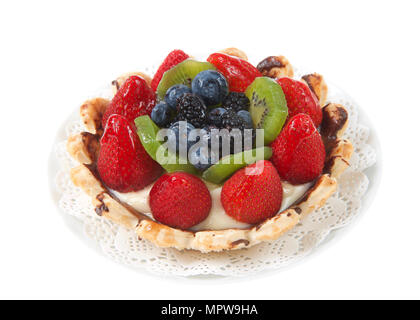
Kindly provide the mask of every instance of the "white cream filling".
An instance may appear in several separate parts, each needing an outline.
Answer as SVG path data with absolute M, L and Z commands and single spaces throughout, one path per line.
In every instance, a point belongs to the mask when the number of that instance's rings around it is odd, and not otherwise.
M 212 208 L 207 218 L 199 224 L 190 229 L 194 231 L 209 230 L 220 230 L 234 228 L 244 229 L 249 227 L 251 225 L 237 221 L 226 214 L 222 205 L 220 198 L 222 187 L 211 183 L 205 182 L 210 192 L 212 200 Z M 149 204 L 149 194 L 154 183 L 153 183 L 139 191 L 126 193 L 113 192 L 117 198 L 140 212 L 150 216 L 152 216 Z M 287 209 L 289 207 L 302 197 L 311 186 L 312 182 L 299 185 L 293 185 L 286 182 L 282 182 L 283 190 L 283 198 L 280 211 Z

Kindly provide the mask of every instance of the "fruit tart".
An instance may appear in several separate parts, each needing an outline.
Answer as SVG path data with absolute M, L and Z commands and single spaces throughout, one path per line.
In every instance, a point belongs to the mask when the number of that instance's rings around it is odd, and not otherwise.
M 210 54 L 206 61 L 198 61 L 180 50 L 174 50 L 165 58 L 153 77 L 140 72 L 127 73 L 113 81 L 114 95 L 111 100 L 96 98 L 86 101 L 80 108 L 80 116 L 87 130 L 69 138 L 67 144 L 68 153 L 81 164 L 71 170 L 71 181 L 92 198 L 96 214 L 135 231 L 141 241 L 150 241 L 161 247 L 172 247 L 180 250 L 191 249 L 207 252 L 248 248 L 261 242 L 275 240 L 299 223 L 303 217 L 324 204 L 337 188 L 337 178 L 348 166 L 353 150 L 351 142 L 342 138 L 348 122 L 348 114 L 344 107 L 332 102 L 327 103 L 327 86 L 321 74 L 309 74 L 295 80 L 292 66 L 284 56 L 269 56 L 255 66 L 248 61 L 245 53 L 234 47 Z

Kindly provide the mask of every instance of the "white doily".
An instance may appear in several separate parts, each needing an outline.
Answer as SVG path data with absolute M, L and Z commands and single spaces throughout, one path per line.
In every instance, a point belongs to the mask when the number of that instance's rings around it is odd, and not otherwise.
M 349 114 L 349 125 L 344 137 L 353 143 L 355 150 L 350 166 L 339 179 L 339 189 L 326 203 L 323 207 L 312 213 L 304 219 L 292 230 L 274 242 L 260 244 L 250 248 L 240 250 L 206 254 L 194 251 L 180 251 L 170 248 L 160 248 L 145 240 L 139 240 L 133 231 L 126 229 L 96 215 L 90 198 L 72 184 L 69 177 L 69 169 L 78 164 L 67 154 L 65 146 L 67 142 L 63 141 L 55 145 L 55 153 L 61 166 L 56 178 L 56 185 L 60 195 L 59 206 L 64 212 L 79 219 L 83 224 L 86 235 L 98 244 L 106 256 L 125 265 L 159 274 L 184 276 L 203 275 L 241 276 L 286 266 L 308 254 L 322 242 L 332 230 L 348 225 L 357 215 L 361 208 L 361 199 L 367 190 L 369 181 L 363 171 L 374 164 L 376 160 L 376 153 L 372 146 L 367 143 L 369 135 L 369 128 L 359 123 L 358 114 L 358 107 L 350 97 L 335 87 L 329 84 L 329 91 L 328 100 L 345 106 Z M 66 136 L 85 130 L 79 120 L 70 120 L 66 126 Z M 99 96 L 110 97 L 111 87 L 102 89 Z M 296 77 L 300 77 L 304 73 L 296 70 Z

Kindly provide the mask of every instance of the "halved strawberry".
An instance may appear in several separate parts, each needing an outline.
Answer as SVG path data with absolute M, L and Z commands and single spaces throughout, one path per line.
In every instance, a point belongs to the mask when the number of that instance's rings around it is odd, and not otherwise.
M 249 85 L 253 82 L 256 77 L 261 77 L 262 75 L 258 69 L 248 62 L 239 58 L 225 54 L 221 53 L 213 53 L 208 57 L 207 61 L 214 65 L 224 76 L 228 82 L 230 91 L 239 92 L 244 92 Z
M 296 115 L 290 119 L 278 137 L 272 142 L 271 146 L 273 154 L 271 160 L 274 164 L 281 178 L 293 184 L 301 184 L 309 182 L 318 177 L 322 172 L 325 159 L 325 148 L 321 136 L 317 130 L 311 119 L 308 115 L 302 113 Z
M 156 103 L 156 95 L 150 88 L 145 80 L 139 76 L 135 75 L 128 78 L 115 95 L 104 113 L 102 121 L 103 129 L 105 127 L 109 117 L 113 114 L 118 114 L 124 116 L 128 121 L 132 121 L 139 116 L 144 115 L 150 115 Z
M 212 204 L 211 196 L 205 184 L 197 177 L 185 172 L 176 172 L 161 176 L 157 182 L 153 186 L 150 192 L 150 205 L 153 216 L 156 220 L 167 225 L 175 228 L 186 229 L 190 228 L 206 219 L 210 211 Z
M 280 210 L 283 196 L 283 190 L 280 178 L 274 166 L 270 161 L 261 160 L 253 164 L 236 172 L 230 179 L 226 181 L 222 188 L 221 199 L 222 204 L 227 214 L 238 221 L 251 224 L 256 224 L 275 215 Z
M 276 80 L 280 85 L 285 95 L 289 112 L 289 119 L 295 115 L 300 113 L 304 113 L 310 116 L 312 120 L 316 127 L 320 126 L 322 119 L 322 110 L 319 103 L 317 98 L 306 84 L 300 81 L 295 80 L 287 77 L 283 77 Z
M 151 85 L 152 90 L 155 92 L 164 73 L 176 65 L 190 57 L 187 54 L 181 50 L 172 50 L 168 55 L 158 69 L 155 74 L 152 80 Z
M 134 124 L 121 115 L 115 114 L 109 117 L 104 133 L 100 141 L 100 149 L 97 164 L 97 169 L 102 180 L 107 187 L 120 192 L 127 192 L 140 190 L 158 178 L 162 171 L 161 166 L 150 157 L 143 147 L 137 134 Z

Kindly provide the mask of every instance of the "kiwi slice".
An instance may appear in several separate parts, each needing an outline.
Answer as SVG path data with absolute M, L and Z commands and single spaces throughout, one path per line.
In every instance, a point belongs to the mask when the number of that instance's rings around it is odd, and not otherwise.
M 254 126 L 257 129 L 264 129 L 264 144 L 267 145 L 271 143 L 279 134 L 285 122 L 288 115 L 288 111 L 286 99 L 281 86 L 273 79 L 266 77 L 257 77 L 246 90 L 245 93 L 250 101 L 250 109 L 249 109 Z
M 157 88 L 157 94 L 160 99 L 163 99 L 166 93 L 169 88 L 176 84 L 183 84 L 191 87 L 192 80 L 194 79 L 196 75 L 202 71 L 211 69 L 215 70 L 214 66 L 208 62 L 202 62 L 191 59 L 187 59 L 170 69 L 164 73 L 160 82 Z
M 266 160 L 270 159 L 272 155 L 272 151 L 270 147 L 261 147 L 254 149 L 245 151 L 235 154 L 228 155 L 220 159 L 219 161 L 202 173 L 202 178 L 210 182 L 214 183 L 219 184 L 228 178 L 237 171 L 242 168 L 257 161 L 262 160 Z
M 160 129 L 151 119 L 148 115 L 144 116 L 141 116 L 135 119 L 135 124 L 137 128 L 137 133 L 139 136 L 143 146 L 152 159 L 156 161 L 168 172 L 182 171 L 187 172 L 193 174 L 198 174 L 197 169 L 191 164 L 188 161 L 184 160 L 185 163 L 180 163 L 180 160 L 177 154 L 170 152 L 167 148 L 163 148 L 160 150 L 165 150 L 164 154 L 167 161 L 159 161 L 159 157 L 157 155 L 164 142 L 157 140 L 157 135 Z

